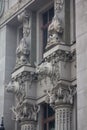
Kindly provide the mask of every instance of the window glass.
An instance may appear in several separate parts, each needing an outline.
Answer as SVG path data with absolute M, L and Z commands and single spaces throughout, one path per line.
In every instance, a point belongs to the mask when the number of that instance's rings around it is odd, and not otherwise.
M 53 120 L 49 122 L 49 130 L 54 130 L 55 128 L 55 121 Z
M 47 104 L 43 104 L 43 130 L 54 130 L 55 126 L 55 118 L 54 114 L 55 114 L 54 110 Z
M 52 108 L 48 105 L 48 117 L 52 116 L 53 114 L 54 116 L 54 112 Z
M 49 21 L 52 21 L 52 19 L 54 15 L 54 7 L 52 7 L 49 11 Z
M 43 15 L 43 25 L 46 25 L 48 21 L 48 12 L 45 12 Z

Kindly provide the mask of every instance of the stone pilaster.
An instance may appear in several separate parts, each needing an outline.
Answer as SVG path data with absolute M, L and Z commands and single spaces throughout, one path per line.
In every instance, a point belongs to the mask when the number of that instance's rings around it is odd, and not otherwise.
M 19 69 L 14 71 L 12 74 L 11 80 L 7 86 L 7 90 L 8 92 L 12 92 L 15 96 L 15 102 L 16 102 L 14 106 L 12 106 L 11 111 L 12 109 L 13 116 L 12 118 L 20 125 L 21 129 L 22 130 L 36 130 L 37 120 L 37 115 L 40 109 L 40 107 L 36 104 L 35 100 L 36 96 L 35 98 L 35 93 L 32 87 L 32 83 L 34 82 L 36 77 L 35 76 L 35 68 L 28 66 L 23 66 Z

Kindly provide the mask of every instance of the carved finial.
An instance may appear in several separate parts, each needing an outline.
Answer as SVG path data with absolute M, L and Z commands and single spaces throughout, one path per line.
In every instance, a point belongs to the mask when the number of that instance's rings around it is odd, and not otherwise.
M 17 56 L 16 60 L 16 64 L 15 68 L 17 68 L 21 66 L 26 64 L 30 65 L 29 61 L 30 57 L 30 42 L 29 38 L 30 34 L 29 19 L 29 15 L 30 15 L 25 9 L 23 12 L 18 15 L 18 21 L 23 23 L 23 38 L 21 39 L 19 44 L 16 50 L 16 54 Z
M 59 16 L 55 14 L 53 18 L 51 23 L 48 28 L 48 37 L 47 44 L 46 48 L 47 48 L 56 44 L 59 44 L 61 41 L 61 36 L 63 35 L 63 31 L 62 22 L 58 17 Z

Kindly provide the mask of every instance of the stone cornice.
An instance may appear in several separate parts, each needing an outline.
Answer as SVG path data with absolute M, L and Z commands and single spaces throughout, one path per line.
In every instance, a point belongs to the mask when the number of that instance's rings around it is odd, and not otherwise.
M 2 17 L 0 20 L 0 27 L 7 23 L 9 21 L 14 17 L 16 16 L 21 12 L 32 3 L 36 0 L 23 0 L 25 1 L 21 1 L 21 3 L 17 2 L 17 4 L 16 4 L 9 9 Z

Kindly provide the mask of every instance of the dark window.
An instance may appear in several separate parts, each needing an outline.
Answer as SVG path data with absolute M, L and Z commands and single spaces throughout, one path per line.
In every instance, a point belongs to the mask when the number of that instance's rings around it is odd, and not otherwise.
M 54 15 L 54 7 L 51 8 L 42 14 L 43 22 L 42 28 L 43 32 L 43 51 L 45 51 L 45 49 L 47 42 L 47 33 L 48 27 L 51 22 Z
M 47 104 L 43 104 L 43 130 L 54 130 L 55 126 L 55 113 L 53 109 Z
M 23 37 L 23 27 L 20 27 L 19 30 L 19 42 Z

